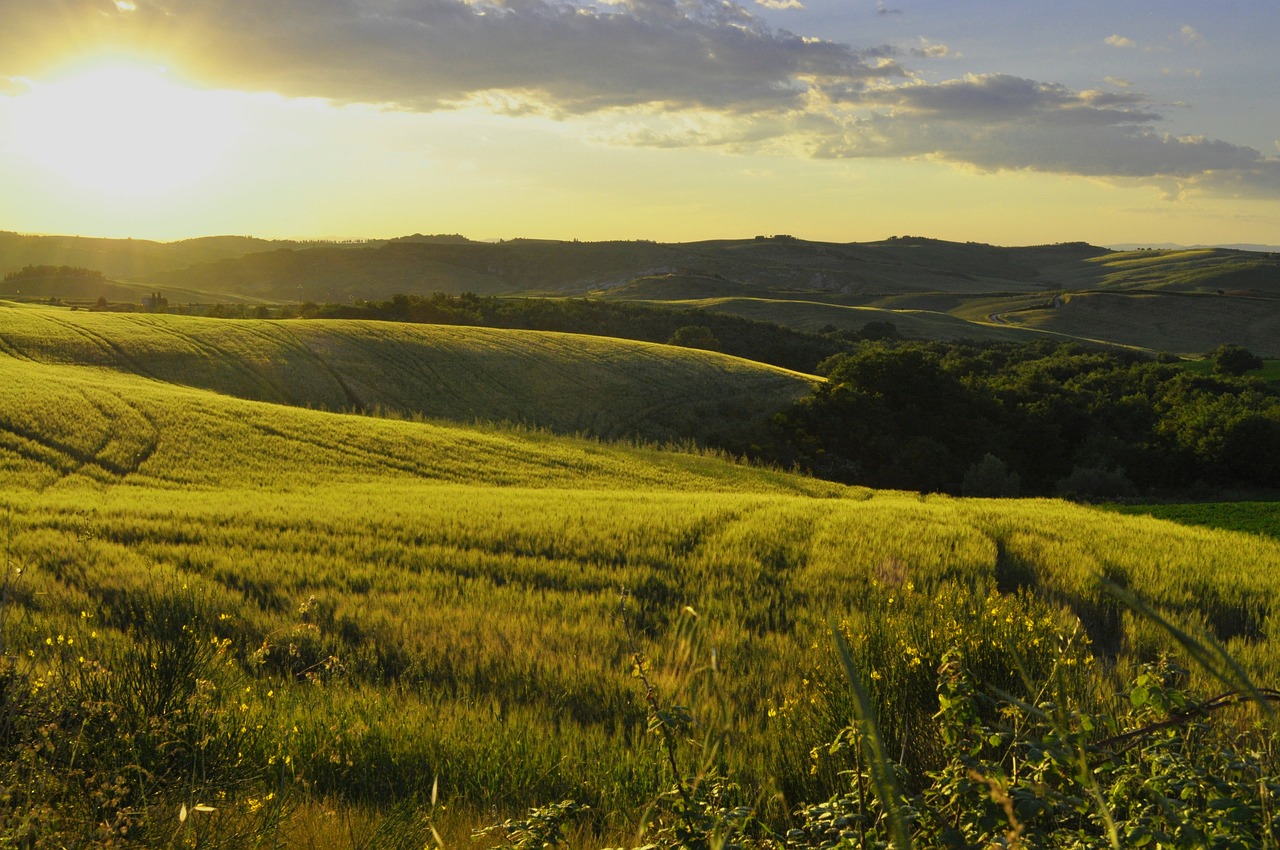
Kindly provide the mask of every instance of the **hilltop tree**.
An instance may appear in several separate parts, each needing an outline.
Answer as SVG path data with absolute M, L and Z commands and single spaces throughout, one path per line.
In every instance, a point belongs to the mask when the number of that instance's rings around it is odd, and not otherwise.
M 714 351 L 719 349 L 720 345 L 711 329 L 704 325 L 686 325 L 677 329 L 670 339 L 668 344 Z
M 1208 357 L 1212 360 L 1214 371 L 1219 374 L 1241 376 L 1246 372 L 1264 368 L 1262 359 L 1242 346 L 1227 343 L 1219 346 L 1209 353 Z

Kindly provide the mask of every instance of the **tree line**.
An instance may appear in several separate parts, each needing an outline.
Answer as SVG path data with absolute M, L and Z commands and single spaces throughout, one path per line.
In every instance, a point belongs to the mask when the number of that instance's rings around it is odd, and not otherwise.
M 864 485 L 984 496 L 1049 495 L 1108 498 L 1238 487 L 1280 488 L 1280 400 L 1261 379 L 1244 374 L 1262 362 L 1236 345 L 1214 351 L 1215 373 L 1198 375 L 1164 359 L 1070 343 L 962 343 L 865 341 L 823 363 L 829 381 L 775 420 L 770 440 L 753 451 L 771 461 L 801 466 L 820 476 Z
M 301 316 L 317 318 L 351 318 L 580 333 L 659 343 L 671 343 L 709 349 L 799 371 L 813 372 L 819 363 L 847 347 L 849 336 L 811 334 L 771 323 L 687 308 L 670 308 L 638 304 L 585 299 L 515 298 L 437 293 L 427 296 L 397 294 L 388 301 L 360 301 L 350 304 L 303 305 Z

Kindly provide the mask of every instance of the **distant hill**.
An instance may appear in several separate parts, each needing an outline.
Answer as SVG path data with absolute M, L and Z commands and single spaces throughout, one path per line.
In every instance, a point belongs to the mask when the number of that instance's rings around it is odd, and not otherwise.
M 1199 244 L 1195 245 L 1185 245 L 1174 243 L 1123 243 L 1107 246 L 1114 250 L 1121 251 L 1152 250 L 1178 250 L 1201 249 L 1206 248 L 1268 253 L 1280 252 L 1280 246 L 1272 245 L 1241 243 L 1210 245 Z
M 1280 259 L 1273 253 L 1220 248 L 1118 251 L 1077 242 L 1010 248 L 908 236 L 867 243 L 824 243 L 779 236 L 664 244 L 648 241 L 576 242 L 518 239 L 495 243 L 469 241 L 460 235 L 416 235 L 363 243 L 280 243 L 229 236 L 169 244 L 0 234 L 0 272 L 34 263 L 66 264 L 102 270 L 113 283 L 105 297 L 135 300 L 157 291 L 176 302 L 347 303 L 433 293 L 574 297 L 703 307 L 812 331 L 845 329 L 864 319 L 893 321 L 908 336 L 939 339 L 1007 339 L 1049 334 L 1195 355 L 1222 342 L 1242 343 L 1270 356 L 1280 356 L 1280 341 L 1266 335 L 1280 309 Z M 1205 295 L 1245 299 L 1198 326 L 1193 309 L 1183 319 L 1157 326 L 1146 309 L 1158 298 Z M 1114 306 L 1133 298 L 1139 309 L 1120 308 L 1097 328 L 1082 327 L 1075 314 L 1059 311 L 1067 295 L 1109 291 Z M 59 296 L 49 288 L 19 292 L 0 288 L 0 296 L 28 298 Z M 1167 302 L 1158 315 L 1190 309 L 1191 302 Z
M 209 237 L 166 243 L 146 240 L 90 238 L 74 236 L 34 235 L 0 232 L 0 275 L 31 265 L 62 265 L 84 267 L 97 270 L 112 278 L 136 279 L 163 271 L 226 258 L 238 257 L 288 244 L 301 246 L 306 243 L 282 243 L 248 237 L 230 236 Z

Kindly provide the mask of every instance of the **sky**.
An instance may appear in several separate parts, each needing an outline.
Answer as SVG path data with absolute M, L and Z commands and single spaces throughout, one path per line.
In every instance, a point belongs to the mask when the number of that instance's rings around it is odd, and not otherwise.
M 1084 240 L 1096 244 L 1280 244 L 1280 4 L 1274 0 L 1025 0 L 239 0 L 0 0 L 0 230 L 170 240 L 225 233 L 284 238 L 380 238 L 419 233 L 458 233 L 472 238 L 635 239 L 678 241 L 780 234 L 834 242 L 871 241 L 902 234 L 1013 246 Z

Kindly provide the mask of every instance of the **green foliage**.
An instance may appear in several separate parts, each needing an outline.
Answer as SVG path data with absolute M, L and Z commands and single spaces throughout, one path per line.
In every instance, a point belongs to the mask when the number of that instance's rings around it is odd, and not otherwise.
M 1267 535 L 1273 537 L 1280 537 L 1280 503 L 1270 502 L 1245 501 L 1241 502 L 1223 502 L 1156 504 L 1106 504 L 1101 506 L 1109 510 L 1129 514 L 1148 515 L 1187 524 Z
M 1015 472 L 1011 472 L 1006 464 L 994 455 L 989 453 L 966 471 L 961 487 L 963 495 L 975 497 L 1017 497 L 1020 491 L 1020 476 Z
M 5 701 L 9 705 L 4 746 L 10 756 L 0 778 L 7 791 L 0 801 L 0 833 L 7 842 L 39 847 L 76 845 L 238 847 L 275 831 L 285 810 L 286 777 L 275 764 L 281 740 L 268 737 L 268 707 L 234 656 L 231 639 L 218 637 L 210 611 L 193 592 L 161 584 L 147 587 L 99 612 L 82 611 L 78 620 L 39 641 L 37 630 L 24 653 L 7 635 Z
M 801 463 L 818 474 L 864 485 L 966 493 L 965 477 L 976 487 L 980 468 L 996 473 L 988 454 L 1008 465 L 1004 482 L 989 481 L 987 487 L 1009 483 L 1008 474 L 1017 475 L 1023 492 L 1107 498 L 1186 487 L 1193 482 L 1220 487 L 1247 486 L 1274 487 L 1280 481 L 1280 401 L 1256 381 L 1226 376 L 1199 376 L 1137 356 L 1064 344 L 1008 345 L 866 343 L 823 364 L 830 381 L 776 420 L 776 439 L 771 449 L 779 460 Z
M 1212 350 L 1207 356 L 1213 364 L 1214 371 L 1219 374 L 1237 376 L 1241 376 L 1250 371 L 1261 370 L 1264 365 L 1262 359 L 1242 346 L 1225 343 Z
M 1114 499 L 1134 496 L 1135 489 L 1124 469 L 1107 469 L 1103 467 L 1076 467 L 1070 474 L 1059 481 L 1055 487 L 1057 494 L 1066 498 L 1086 501 L 1102 499 Z
M 73 280 L 82 280 L 104 282 L 105 278 L 101 271 L 85 268 L 62 265 L 27 265 L 20 269 L 6 273 L 3 278 L 4 283 L 24 283 L 42 281 L 46 281 L 50 279 Z
M 705 325 L 686 325 L 677 329 L 670 339 L 670 344 L 707 350 L 719 350 L 720 345 L 711 329 Z
M 312 318 L 364 318 L 395 321 L 565 332 L 680 345 L 723 352 L 798 371 L 812 372 L 818 363 L 843 348 L 840 341 L 785 327 L 772 322 L 747 319 L 704 310 L 574 298 L 505 298 L 437 293 L 427 296 L 397 294 L 389 301 L 322 305 L 308 315 Z
M 565 842 L 564 827 L 566 822 L 589 808 L 571 800 L 565 800 L 558 803 L 532 808 L 524 818 L 504 820 L 501 824 L 487 826 L 476 831 L 475 838 L 481 838 L 500 833 L 504 840 L 497 846 L 502 850 L 540 850 L 562 846 Z
M 1128 689 L 1107 706 L 1089 709 L 1055 667 L 1046 680 L 1026 676 L 1018 697 L 979 679 L 965 663 L 963 651 L 948 652 L 937 672 L 937 712 L 931 720 L 945 745 L 943 762 L 924 773 L 907 771 L 904 779 L 918 790 L 909 794 L 874 785 L 874 763 L 858 762 L 845 773 L 847 788 L 824 802 L 807 804 L 798 809 L 799 825 L 786 833 L 787 848 L 887 846 L 950 847 L 1133 847 L 1273 846 L 1280 834 L 1270 799 L 1280 787 L 1280 762 L 1276 760 L 1274 730 L 1237 725 L 1208 713 L 1234 703 L 1220 699 L 1201 701 L 1185 690 L 1185 673 L 1165 659 L 1141 668 Z M 847 726 L 827 749 L 834 755 L 876 736 L 874 725 Z M 910 836 L 888 816 L 887 798 L 909 823 Z

